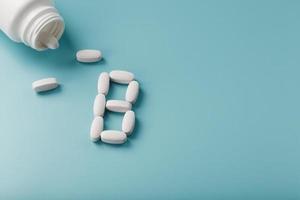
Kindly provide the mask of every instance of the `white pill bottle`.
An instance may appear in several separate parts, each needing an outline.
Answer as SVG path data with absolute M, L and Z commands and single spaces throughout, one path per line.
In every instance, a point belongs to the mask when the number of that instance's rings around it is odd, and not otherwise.
M 16 42 L 21 42 L 34 49 L 40 51 L 48 49 L 55 49 L 59 47 L 58 41 L 61 37 L 64 31 L 64 22 L 62 18 L 54 6 L 53 2 L 50 0 L 0 0 L 0 29 L 11 39 Z

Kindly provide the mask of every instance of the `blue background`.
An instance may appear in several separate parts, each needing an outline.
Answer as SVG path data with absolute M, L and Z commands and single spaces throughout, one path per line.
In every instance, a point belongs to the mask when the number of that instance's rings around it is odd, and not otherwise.
M 66 31 L 61 41 L 61 48 L 55 51 L 37 52 L 21 44 L 16 44 L 0 33 L 0 199 L 265 199 L 300 199 L 300 130 L 299 119 L 300 107 L 299 80 L 300 66 L 300 1 L 267 0 L 243 1 L 235 0 L 189 1 L 99 0 L 82 1 L 63 0 L 55 2 L 66 22 Z M 114 146 L 101 143 L 95 144 L 89 141 L 89 130 L 92 119 L 92 105 L 97 92 L 96 88 L 99 72 L 121 69 L 134 72 L 141 85 L 141 94 L 134 108 L 138 119 L 136 130 L 126 145 Z M 76 50 L 94 47 L 102 51 L 105 59 L 100 63 L 87 65 L 78 63 L 74 60 Z M 51 76 L 57 77 L 62 85 L 58 90 L 41 95 L 34 94 L 30 84 L 35 80 Z M 122 115 L 108 113 L 105 117 L 105 128 L 121 129 Z M 113 85 L 109 98 L 124 98 L 126 87 Z

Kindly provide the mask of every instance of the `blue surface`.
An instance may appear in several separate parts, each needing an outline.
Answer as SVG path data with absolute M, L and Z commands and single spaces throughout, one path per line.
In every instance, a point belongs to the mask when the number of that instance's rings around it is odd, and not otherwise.
M 241 1 L 235 0 L 219 1 L 159 1 L 123 0 L 83 1 L 61 0 L 56 4 L 65 19 L 67 28 L 59 50 L 38 53 L 22 45 L 11 42 L 4 34 L 0 34 L 0 189 L 0 199 L 217 199 L 300 199 L 300 128 L 299 124 L 300 110 L 299 78 L 300 70 L 300 1 Z M 120 147 L 89 142 L 89 130 L 92 119 L 92 108 L 99 72 L 122 69 L 134 72 L 141 84 L 142 92 L 135 109 L 138 120 L 136 131 L 127 144 Z M 30 87 L 33 80 L 55 75 L 62 84 L 62 88 L 43 95 L 36 95 Z M 74 59 L 75 51 L 84 48 L 102 49 L 105 59 L 102 63 L 88 65 L 77 63 Z M 110 113 L 106 117 L 106 128 L 120 129 L 122 116 Z M 109 98 L 124 98 L 125 88 L 114 86 Z

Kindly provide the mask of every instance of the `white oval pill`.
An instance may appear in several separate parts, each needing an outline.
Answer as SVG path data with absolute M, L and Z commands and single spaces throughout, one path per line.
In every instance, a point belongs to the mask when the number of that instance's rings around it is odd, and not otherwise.
M 132 131 L 133 132 L 135 124 L 135 113 L 132 111 L 127 111 L 124 116 L 123 118 L 122 125 L 122 131 L 126 133 L 128 135 L 126 136 L 131 135 Z
M 126 101 L 120 100 L 108 100 L 106 103 L 106 108 L 111 111 L 116 112 L 122 112 L 120 113 L 127 112 L 125 111 L 131 110 L 132 107 L 131 103 L 130 103 Z
M 127 84 L 134 80 L 134 74 L 130 72 L 125 71 L 115 70 L 116 71 L 111 71 L 109 75 L 112 81 L 116 82 L 117 83 L 123 84 Z
M 103 118 L 99 116 L 98 116 L 96 117 L 95 117 L 91 125 L 90 132 L 90 139 L 94 142 L 98 141 L 101 137 L 101 132 L 103 131 L 104 123 Z
M 102 59 L 102 55 L 101 51 L 97 50 L 88 49 L 84 50 L 81 50 L 76 53 L 76 57 L 77 61 L 85 63 L 91 63 L 100 61 Z
M 38 80 L 33 82 L 32 85 L 32 89 L 37 92 L 42 92 L 51 90 L 57 88 L 59 84 L 58 83 L 56 79 L 57 78 L 46 78 L 44 79 Z
M 136 81 L 131 81 L 128 86 L 126 93 L 126 98 L 125 96 L 126 101 L 127 101 L 131 103 L 135 103 L 137 99 L 139 92 L 139 83 Z
M 102 131 L 101 134 L 101 140 L 106 143 L 113 144 L 122 144 L 126 142 L 127 141 L 127 137 L 125 133 L 121 131 L 109 130 L 105 130 L 107 131 Z
M 98 94 L 95 98 L 94 102 L 93 109 L 94 116 L 103 116 L 105 111 L 106 99 L 104 95 L 102 94 Z
M 109 74 L 106 72 L 104 72 L 100 74 L 98 81 L 98 93 L 100 93 L 106 95 L 108 94 L 109 89 L 110 85 L 110 81 Z

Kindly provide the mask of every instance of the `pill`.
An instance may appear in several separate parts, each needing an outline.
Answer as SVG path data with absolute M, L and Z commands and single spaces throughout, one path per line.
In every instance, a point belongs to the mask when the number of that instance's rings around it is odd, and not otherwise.
M 124 132 L 120 131 L 110 130 L 106 130 L 101 132 L 101 140 L 106 143 L 113 144 L 121 144 L 125 143 L 127 139 L 127 136 Z
M 48 41 L 44 44 L 47 48 L 52 49 L 56 49 L 60 46 L 59 45 L 57 38 L 53 36 L 52 36 L 50 37 L 49 37 Z
M 134 80 L 134 74 L 130 72 L 125 71 L 115 70 L 116 71 L 111 71 L 109 75 L 112 81 L 116 82 L 117 83 L 123 84 L 127 84 Z
M 37 92 L 42 92 L 51 90 L 57 88 L 59 84 L 58 83 L 56 79 L 57 78 L 46 78 L 44 79 L 38 80 L 33 82 L 32 85 L 32 89 Z
M 109 74 L 106 72 L 104 72 L 100 74 L 98 81 L 98 93 L 100 93 L 106 95 L 108 94 L 109 89 L 110 85 L 110 81 Z
M 94 102 L 93 109 L 94 116 L 103 116 L 105 111 L 106 99 L 104 95 L 102 94 L 98 94 L 95 98 Z
M 76 55 L 77 61 L 85 63 L 91 63 L 100 61 L 102 59 L 102 55 L 101 51 L 97 50 L 87 49 L 85 50 L 81 50 L 76 53 Z
M 90 132 L 90 139 L 95 142 L 99 140 L 100 140 L 101 136 L 101 132 L 103 131 L 104 123 L 103 118 L 99 116 L 96 116 L 93 121 L 91 125 Z
M 111 111 L 116 112 L 122 112 L 120 113 L 127 112 L 125 111 L 131 110 L 132 107 L 131 103 L 130 103 L 126 101 L 120 100 L 108 100 L 106 103 L 106 108 Z
M 129 84 L 127 89 L 125 98 L 126 100 L 127 101 L 131 103 L 135 103 L 137 99 L 139 92 L 139 83 L 136 81 L 131 81 Z
M 132 111 L 127 111 L 124 116 L 123 118 L 122 125 L 122 131 L 126 133 L 128 137 L 130 134 L 131 136 L 132 131 L 133 132 L 135 124 L 135 113 Z
M 44 31 L 40 33 L 38 40 L 41 44 L 47 48 L 52 49 L 57 49 L 59 46 L 58 39 L 50 32 L 44 32 Z

